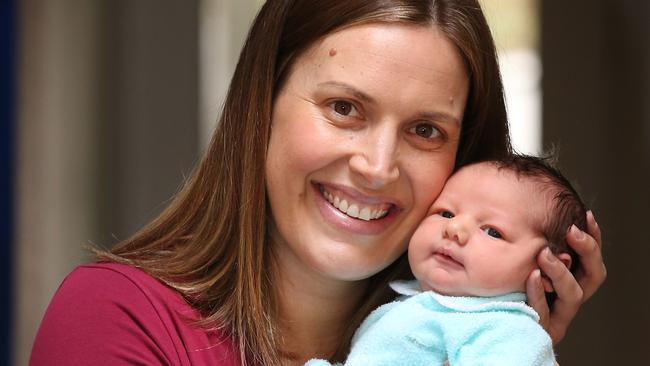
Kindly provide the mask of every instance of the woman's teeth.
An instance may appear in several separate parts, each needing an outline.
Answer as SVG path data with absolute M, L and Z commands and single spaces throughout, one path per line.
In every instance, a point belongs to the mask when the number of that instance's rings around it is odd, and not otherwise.
M 358 203 L 350 202 L 346 199 L 342 199 L 337 196 L 330 193 L 323 189 L 321 189 L 323 196 L 335 207 L 340 211 L 351 217 L 367 221 L 384 217 L 388 212 L 388 208 L 382 208 L 379 206 L 386 206 L 386 204 L 378 205 L 363 205 Z

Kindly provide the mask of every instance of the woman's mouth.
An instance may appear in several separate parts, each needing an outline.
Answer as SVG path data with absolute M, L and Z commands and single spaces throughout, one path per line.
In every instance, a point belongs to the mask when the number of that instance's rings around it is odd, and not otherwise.
M 350 197 L 345 195 L 341 192 L 334 190 L 328 190 L 320 184 L 319 188 L 321 193 L 326 200 L 339 211 L 353 218 L 367 221 L 381 219 L 387 215 L 393 205 L 389 203 L 384 203 L 372 204 L 360 202 Z
M 331 185 L 325 185 L 314 182 L 313 186 L 315 195 L 315 202 L 325 222 L 339 229 L 362 235 L 378 235 L 384 233 L 399 218 L 402 211 L 401 205 L 395 200 L 389 197 L 369 196 L 361 194 L 350 188 Z

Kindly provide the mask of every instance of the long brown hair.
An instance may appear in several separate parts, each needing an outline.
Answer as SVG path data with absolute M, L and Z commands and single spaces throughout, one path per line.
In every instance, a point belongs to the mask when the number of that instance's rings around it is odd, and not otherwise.
M 268 207 L 265 189 L 265 163 L 274 97 L 281 85 L 287 70 L 298 56 L 318 39 L 344 27 L 373 22 L 401 22 L 406 24 L 437 25 L 457 46 L 466 63 L 470 81 L 470 93 L 465 111 L 457 160 L 457 166 L 483 158 L 503 156 L 510 148 L 502 87 L 492 38 L 479 4 L 473 0 L 294 0 L 267 0 L 253 24 L 239 59 L 219 122 L 206 155 L 184 187 L 161 215 L 132 237 L 117 245 L 109 252 L 99 252 L 99 259 L 130 264 L 141 268 L 181 293 L 205 317 L 204 325 L 217 327 L 236 339 L 243 364 L 280 365 L 279 339 L 276 330 L 275 305 L 270 267 L 271 256 L 267 228 Z M 368 292 L 334 358 L 340 360 L 346 354 L 353 331 L 369 311 L 390 298 L 386 283 L 393 278 L 411 276 L 404 255 L 397 261 L 369 280 Z

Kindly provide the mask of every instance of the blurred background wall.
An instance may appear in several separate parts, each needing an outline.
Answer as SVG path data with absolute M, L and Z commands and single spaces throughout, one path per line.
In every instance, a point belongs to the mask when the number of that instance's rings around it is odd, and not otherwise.
M 579 182 L 582 193 L 590 201 L 605 236 L 604 251 L 609 277 L 602 289 L 579 313 L 566 338 L 559 346 L 560 363 L 568 365 L 650 365 L 650 280 L 648 260 L 650 256 L 650 232 L 646 226 L 650 217 L 650 2 L 630 0 L 576 0 L 561 2 L 543 1 L 541 9 L 542 20 L 543 100 L 544 141 L 559 143 L 561 151 L 561 162 L 566 171 Z
M 87 243 L 108 247 L 131 234 L 157 214 L 190 173 L 209 134 L 201 122 L 201 110 L 208 110 L 207 119 L 215 121 L 220 109 L 219 91 L 225 90 L 243 38 L 257 6 L 255 2 L 238 1 L 80 0 L 24 0 L 16 3 L 16 93 L 14 197 L 15 239 L 13 243 L 14 256 L 13 299 L 11 348 L 15 365 L 26 365 L 34 335 L 50 298 L 65 275 L 79 263 L 91 259 L 84 247 Z M 207 43 L 203 50 L 210 49 L 211 62 L 219 66 L 209 68 L 210 86 L 203 82 L 200 43 Z M 202 40 L 202 31 L 211 31 L 212 39 Z M 209 95 L 211 100 L 204 106 L 200 95 Z M 204 8 L 211 16 L 200 21 Z
M 62 279 L 75 265 L 90 259 L 83 246 L 88 243 L 107 247 L 131 234 L 158 213 L 187 176 L 206 145 L 217 117 L 243 39 L 261 0 L 13 0 L 2 3 L 0 23 L 2 29 L 0 73 L 2 77 L 0 143 L 1 152 L 0 215 L 3 301 L 0 308 L 0 364 L 26 365 L 34 334 L 51 296 Z M 629 0 L 555 2 L 531 0 L 482 0 L 500 50 L 513 134 L 519 150 L 535 153 L 554 142 L 560 149 L 560 167 L 574 180 L 593 209 L 605 235 L 604 253 L 610 276 L 600 292 L 584 306 L 558 350 L 561 365 L 650 364 L 649 343 L 650 312 L 646 258 L 650 258 L 650 236 L 644 228 L 650 204 L 650 2 Z

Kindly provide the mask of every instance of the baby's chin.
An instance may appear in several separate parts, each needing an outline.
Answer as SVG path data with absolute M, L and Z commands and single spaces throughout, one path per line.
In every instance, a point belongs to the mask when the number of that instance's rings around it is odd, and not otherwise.
M 427 282 L 420 282 L 421 289 L 424 291 L 432 291 L 442 295 L 449 296 L 478 296 L 471 293 L 460 287 L 456 286 L 451 286 L 447 283 Z
M 514 292 L 525 292 L 525 284 L 519 282 L 521 281 L 508 280 L 504 277 L 499 280 L 477 281 L 473 281 L 471 277 L 461 272 L 442 267 L 436 267 L 434 268 L 429 268 L 425 271 L 418 271 L 414 270 L 415 277 L 419 281 L 422 291 L 433 291 L 442 295 L 451 296 L 478 297 L 491 297 L 503 295 Z
M 464 280 L 458 278 L 458 274 L 450 272 L 444 269 L 436 268 L 426 273 L 415 276 L 419 283 L 422 291 L 432 291 L 442 295 L 451 296 L 475 296 L 472 291 L 469 291 Z
M 490 297 L 499 296 L 515 292 L 525 292 L 525 288 L 513 288 L 509 289 L 503 288 L 497 289 L 475 288 L 469 288 L 461 286 L 455 286 L 449 283 L 427 282 L 420 282 L 422 291 L 433 291 L 439 294 L 447 296 L 464 297 Z
M 491 297 L 505 295 L 510 293 L 525 292 L 525 284 L 521 284 L 517 283 L 509 284 L 502 283 L 497 286 L 489 287 L 491 286 L 482 286 L 470 289 L 465 296 L 486 297 Z

